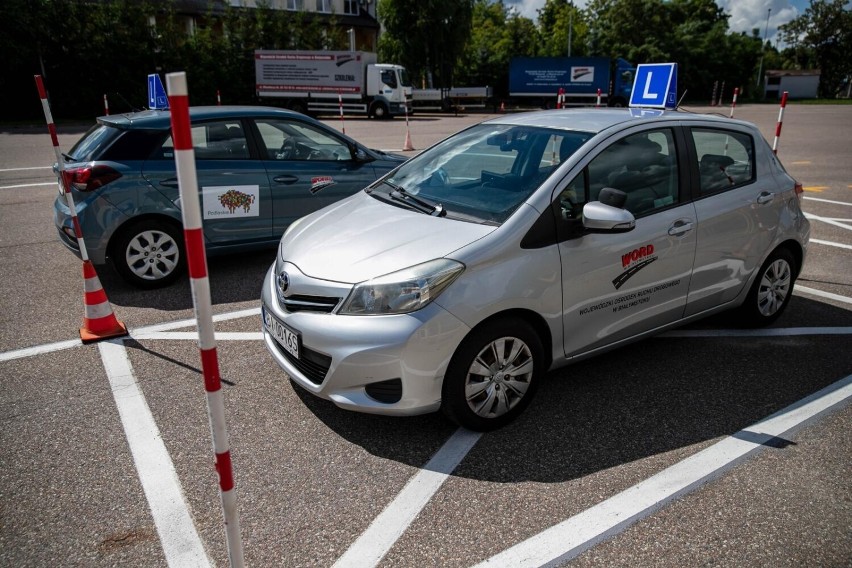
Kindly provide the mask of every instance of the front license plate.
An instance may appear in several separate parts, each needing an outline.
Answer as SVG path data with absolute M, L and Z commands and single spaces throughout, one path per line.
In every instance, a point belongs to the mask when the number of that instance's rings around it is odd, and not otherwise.
M 268 311 L 264 310 L 264 324 L 271 335 L 277 340 L 279 344 L 293 356 L 298 359 L 300 351 L 300 335 L 279 321 L 273 316 Z

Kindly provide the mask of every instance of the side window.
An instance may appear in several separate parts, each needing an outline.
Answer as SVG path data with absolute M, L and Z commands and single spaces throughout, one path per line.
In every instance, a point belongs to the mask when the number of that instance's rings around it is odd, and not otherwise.
M 311 160 L 342 161 L 351 160 L 352 156 L 349 148 L 343 141 L 324 132 L 310 125 L 296 121 L 269 119 L 261 119 L 256 121 L 264 147 L 261 151 L 265 153 L 265 158 L 273 160 Z
M 597 156 L 586 168 L 590 201 L 596 201 L 602 188 L 608 187 L 620 190 L 627 194 L 625 208 L 637 216 L 663 208 L 678 202 L 679 195 L 678 180 L 678 163 L 673 131 L 669 129 L 660 129 L 631 135 L 616 141 Z
M 394 90 L 398 85 L 396 77 L 396 74 L 394 70 L 383 70 L 381 73 L 381 82 Z
M 700 180 L 700 194 L 705 195 L 714 193 L 752 182 L 755 178 L 754 163 L 754 143 L 752 137 L 739 132 L 713 129 L 692 128 L 691 133 L 698 159 L 698 168 Z
M 249 152 L 244 131 L 240 122 L 235 120 L 196 124 L 191 127 L 191 134 L 195 156 L 197 160 L 236 160 L 249 158 Z M 152 157 L 156 159 L 174 159 L 174 145 L 170 135 L 161 146 L 156 149 Z

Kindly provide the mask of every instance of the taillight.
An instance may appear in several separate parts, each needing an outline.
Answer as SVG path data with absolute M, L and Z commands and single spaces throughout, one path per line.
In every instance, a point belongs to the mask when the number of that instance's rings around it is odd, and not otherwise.
M 802 184 L 798 182 L 796 182 L 794 188 L 795 193 L 798 199 L 801 201 L 803 197 L 804 190 Z
M 64 171 L 67 185 L 81 192 L 87 192 L 96 190 L 121 177 L 122 174 L 109 166 L 88 164 L 87 166 L 69 168 Z

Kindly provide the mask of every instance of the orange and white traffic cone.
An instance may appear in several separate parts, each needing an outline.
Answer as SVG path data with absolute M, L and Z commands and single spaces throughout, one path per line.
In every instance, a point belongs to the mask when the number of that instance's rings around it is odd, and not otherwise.
M 411 151 L 415 150 L 415 149 L 412 144 L 410 134 L 410 132 L 407 128 L 406 135 L 403 150 L 404 151 Z
M 505 112 L 505 102 L 503 101 L 501 101 L 500 108 L 500 113 Z
M 116 318 L 92 263 L 90 260 L 83 261 L 84 296 L 85 313 L 80 333 L 83 344 L 109 338 L 123 336 L 128 334 L 126 326 Z

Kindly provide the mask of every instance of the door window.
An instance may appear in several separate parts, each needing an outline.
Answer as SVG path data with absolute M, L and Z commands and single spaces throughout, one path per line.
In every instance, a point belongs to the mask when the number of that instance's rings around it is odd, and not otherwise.
M 308 160 L 347 161 L 353 159 L 349 147 L 341 140 L 313 126 L 295 121 L 269 119 L 256 121 L 264 147 L 266 158 L 273 160 L 292 160 L 301 161 Z
M 244 131 L 239 120 L 226 120 L 192 125 L 191 132 L 194 153 L 197 160 L 230 160 L 249 159 L 249 152 Z M 170 135 L 163 144 L 155 152 L 154 159 L 174 159 L 174 144 Z
M 692 128 L 691 133 L 696 150 L 698 161 L 696 165 L 699 172 L 699 186 L 701 195 L 711 194 L 752 182 L 755 178 L 754 163 L 754 146 L 752 137 L 743 133 L 732 131 Z

